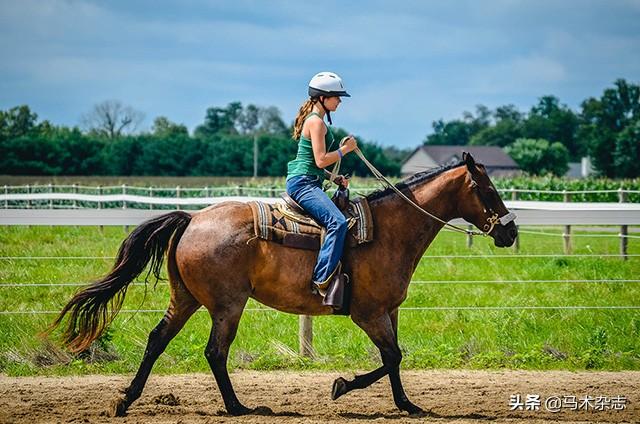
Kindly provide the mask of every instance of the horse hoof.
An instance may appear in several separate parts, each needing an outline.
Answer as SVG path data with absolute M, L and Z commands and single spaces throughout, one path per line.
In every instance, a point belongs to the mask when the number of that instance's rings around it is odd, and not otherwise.
M 332 388 L 332 400 L 335 400 L 344 394 L 347 393 L 347 383 L 345 379 L 341 377 L 338 377 L 334 382 Z
M 257 407 L 252 410 L 252 414 L 256 415 L 265 416 L 270 416 L 274 415 L 274 413 L 272 409 L 266 406 L 260 406 L 258 407 Z
M 233 407 L 227 408 L 227 411 L 230 415 L 235 416 L 239 416 L 251 414 L 254 412 L 254 409 L 248 408 L 241 404 L 240 404 Z
M 414 416 L 421 416 L 425 414 L 426 414 L 424 410 L 416 405 L 410 402 L 405 403 L 407 404 L 402 405 L 401 409 L 409 413 L 409 415 Z
M 121 397 L 113 401 L 111 408 L 111 416 L 114 417 L 121 417 L 126 416 L 126 412 L 128 407 L 127 401 L 125 397 Z

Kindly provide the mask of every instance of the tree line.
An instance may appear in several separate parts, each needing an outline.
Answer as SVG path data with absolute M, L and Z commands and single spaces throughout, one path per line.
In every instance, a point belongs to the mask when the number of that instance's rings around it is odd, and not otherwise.
M 216 175 L 221 176 L 281 176 L 286 174 L 286 163 L 295 156 L 297 144 L 290 139 L 291 126 L 284 123 L 277 107 L 261 107 L 233 102 L 224 107 L 209 107 L 202 122 L 191 134 L 185 125 L 175 123 L 163 116 L 155 118 L 150 131 L 138 132 L 137 127 L 144 118 L 142 113 L 117 101 L 104 101 L 82 117 L 82 127 L 57 126 L 47 120 L 39 121 L 37 115 L 26 104 L 0 112 L 0 173 L 19 175 L 139 175 L 184 176 Z M 477 105 L 475 113 L 464 112 L 461 119 L 433 121 L 433 132 L 424 139 L 424 144 L 451 145 L 481 145 L 500 146 L 528 173 L 536 175 L 548 174 L 564 175 L 569 161 L 577 161 L 584 156 L 589 156 L 598 173 L 611 178 L 640 177 L 640 87 L 620 78 L 598 98 L 590 97 L 582 102 L 579 111 L 575 112 L 551 95 L 544 96 L 525 114 L 512 105 L 501 106 L 492 110 L 482 105 Z M 378 145 L 356 137 L 362 151 L 385 175 L 399 175 L 402 162 L 411 151 Z M 370 175 L 369 171 L 355 155 L 347 155 L 342 169 L 359 176 Z M 332 128 L 334 135 L 338 140 L 349 133 L 343 128 Z M 254 164 L 254 150 L 256 146 L 259 153 Z
M 580 104 L 580 111 L 575 112 L 551 95 L 544 96 L 525 114 L 512 105 L 501 106 L 492 110 L 482 105 L 477 106 L 475 113 L 465 112 L 462 118 L 446 121 L 440 120 L 433 122 L 433 133 L 425 137 L 424 144 L 451 145 L 479 145 L 500 146 L 528 173 L 538 175 L 548 174 L 562 175 L 567 171 L 569 161 L 579 161 L 582 156 L 589 156 L 597 172 L 604 176 L 615 178 L 640 177 L 640 86 L 629 83 L 623 79 L 617 79 L 613 87 L 607 88 L 599 98 L 589 97 Z
M 290 139 L 291 128 L 284 123 L 276 107 L 243 106 L 240 102 L 233 102 L 224 107 L 212 107 L 207 109 L 204 121 L 190 134 L 186 126 L 175 123 L 163 116 L 155 118 L 151 131 L 136 133 L 135 128 L 144 117 L 141 113 L 116 101 L 107 101 L 95 106 L 93 110 L 81 119 L 85 128 L 56 126 L 46 120 L 39 122 L 36 114 L 26 104 L 0 112 L 0 173 L 18 175 L 124 175 L 199 176 L 205 175 L 228 176 L 252 176 L 254 172 L 254 143 L 258 148 L 256 175 L 262 176 L 281 176 L 286 174 L 287 162 L 295 157 L 297 144 Z M 368 142 L 357 137 L 361 151 L 387 175 L 399 175 L 401 160 L 406 153 L 393 148 L 384 149 L 375 143 Z M 343 162 L 343 168 L 354 175 L 363 176 L 369 175 L 369 170 L 353 155 L 348 155 Z M 338 140 L 348 134 L 343 128 L 332 128 L 334 135 Z

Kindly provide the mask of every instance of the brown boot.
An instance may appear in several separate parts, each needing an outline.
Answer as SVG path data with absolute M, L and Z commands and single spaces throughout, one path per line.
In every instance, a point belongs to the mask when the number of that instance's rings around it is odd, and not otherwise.
M 344 307 L 345 293 L 346 286 L 349 282 L 349 277 L 345 273 L 338 272 L 333 278 L 329 284 L 323 301 L 323 305 L 327 306 L 331 306 L 335 311 L 340 310 Z

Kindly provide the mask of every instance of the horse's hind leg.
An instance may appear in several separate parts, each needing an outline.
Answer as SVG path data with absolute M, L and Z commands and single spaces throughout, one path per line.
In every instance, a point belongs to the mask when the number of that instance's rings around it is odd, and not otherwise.
M 172 295 L 170 304 L 163 318 L 154 329 L 150 332 L 143 359 L 135 376 L 128 388 L 123 391 L 123 396 L 116 400 L 113 405 L 112 415 L 121 416 L 125 415 L 127 409 L 135 400 L 139 398 L 155 362 L 160 355 L 165 349 L 168 344 L 183 327 L 188 320 L 199 307 L 200 303 L 191 296 L 181 283 L 172 284 Z
M 242 415 L 251 413 L 255 410 L 246 407 L 238 400 L 229 377 L 227 366 L 227 360 L 230 346 L 236 335 L 237 329 L 247 298 L 242 299 L 227 299 L 228 303 L 224 307 L 214 308 L 210 311 L 212 322 L 212 327 L 209 340 L 205 350 L 205 356 L 210 366 L 215 378 L 222 396 L 227 412 L 232 415 Z

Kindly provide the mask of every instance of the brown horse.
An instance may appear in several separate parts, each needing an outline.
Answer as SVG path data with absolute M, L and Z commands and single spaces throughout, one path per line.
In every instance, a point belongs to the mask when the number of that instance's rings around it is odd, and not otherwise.
M 205 355 L 217 382 L 228 413 L 236 415 L 251 413 L 237 398 L 227 371 L 227 356 L 246 302 L 250 297 L 280 311 L 296 314 L 317 315 L 332 314 L 332 308 L 322 305 L 322 297 L 312 294 L 310 283 L 316 256 L 314 252 L 289 248 L 254 238 L 252 214 L 247 203 L 225 202 L 192 214 L 179 211 L 171 212 L 142 223 L 124 241 L 119 250 L 115 265 L 108 275 L 79 292 L 63 309 L 53 326 L 57 326 L 68 312 L 70 316 L 64 335 L 66 345 L 74 351 L 85 350 L 110 323 L 122 304 L 127 287 L 151 262 L 150 271 L 158 278 L 165 251 L 168 257 L 168 270 L 171 292 L 168 309 L 159 324 L 151 331 L 140 367 L 132 382 L 115 403 L 113 414 L 123 415 L 132 402 L 139 398 L 155 361 L 196 310 L 203 305 L 211 315 L 212 327 Z M 352 280 L 351 320 L 365 332 L 380 351 L 383 366 L 351 380 L 335 379 L 331 398 L 336 399 L 354 389 L 364 388 L 389 374 L 394 401 L 399 409 L 415 415 L 423 410 L 410 402 L 402 387 L 399 366 L 402 358 L 397 339 L 398 309 L 406 297 L 411 277 L 425 251 L 444 225 L 422 213 L 390 189 L 371 194 L 368 198 L 375 226 L 375 241 L 345 250 L 343 265 Z M 461 216 L 482 230 L 493 215 L 505 216 L 508 212 L 482 165 L 476 164 L 469 154 L 460 163 L 415 175 L 396 186 L 423 209 L 447 221 Z M 511 246 L 517 235 L 515 223 L 492 225 L 489 231 L 497 247 Z

